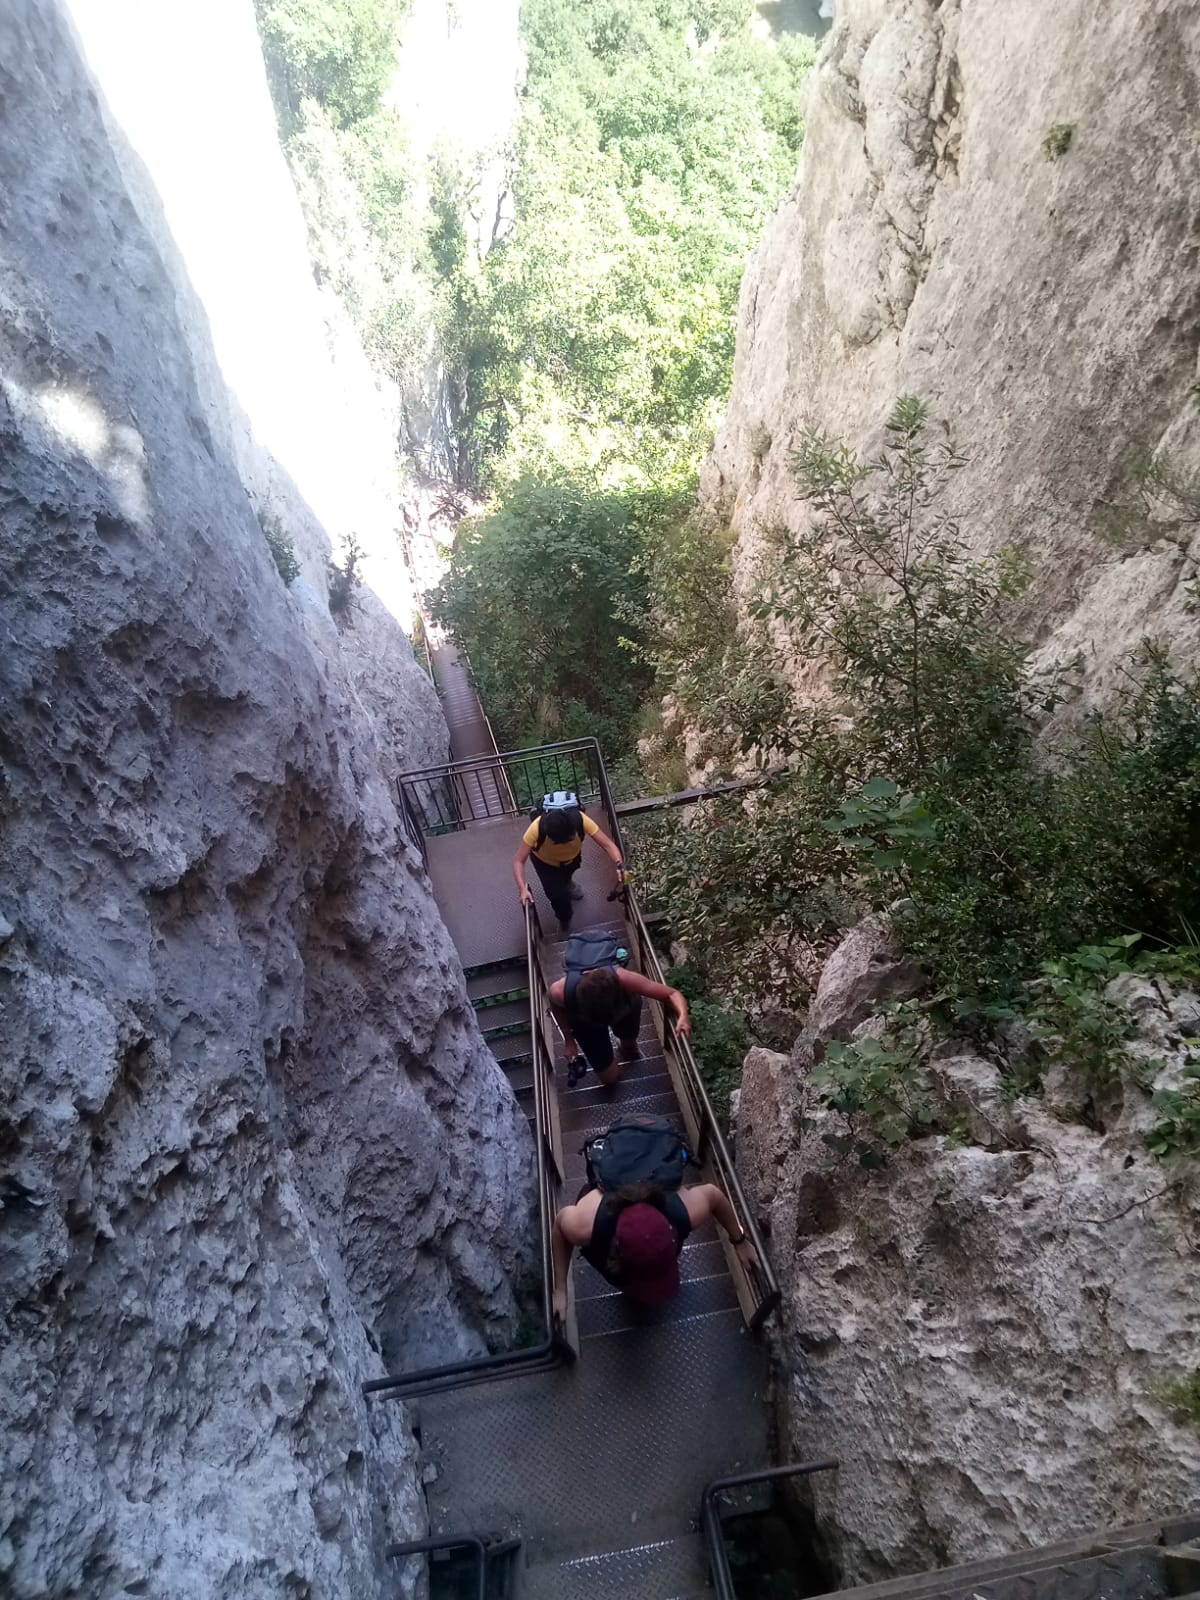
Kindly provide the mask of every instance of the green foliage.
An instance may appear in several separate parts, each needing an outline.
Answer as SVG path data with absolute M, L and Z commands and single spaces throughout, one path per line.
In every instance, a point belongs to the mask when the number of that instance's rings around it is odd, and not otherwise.
M 359 567 L 364 553 L 355 535 L 351 535 L 344 541 L 340 562 L 330 559 L 327 563 L 328 587 L 328 607 L 333 616 L 348 621 L 356 605 L 356 594 L 362 583 Z
M 1058 959 L 1042 963 L 1039 977 L 1029 985 L 1024 1001 L 1025 1014 L 1035 1038 L 1073 1064 L 1084 1069 L 1101 1082 L 1117 1077 L 1123 1061 L 1123 1046 L 1133 1032 L 1127 1012 L 1106 998 L 1104 988 L 1112 978 L 1130 970 L 1130 949 L 1139 937 L 1131 934 L 1101 945 L 1088 945 Z
M 1157 1121 L 1147 1135 L 1147 1145 L 1153 1155 L 1162 1160 L 1200 1154 L 1200 1041 L 1191 1041 L 1191 1059 L 1184 1069 L 1186 1084 L 1182 1089 L 1160 1089 L 1152 1094 L 1152 1103 L 1158 1114 Z
M 516 225 L 477 264 L 461 248 L 444 214 L 436 219 L 431 248 L 449 285 L 443 334 L 448 362 L 456 373 L 464 468 L 470 481 L 503 485 L 530 470 L 633 465 L 648 474 L 677 473 L 695 461 L 714 406 L 727 391 L 733 348 L 733 315 L 745 252 L 793 173 L 800 139 L 799 85 L 813 54 L 793 41 L 778 49 L 752 37 L 741 0 L 659 0 L 643 7 L 625 0 L 525 0 L 521 25 L 528 52 L 527 94 L 511 152 Z
M 1076 123 L 1056 123 L 1050 127 L 1042 142 L 1042 150 L 1047 160 L 1056 161 L 1066 154 L 1072 144 Z
M 682 992 L 688 1001 L 692 1030 L 692 1047 L 703 1082 L 719 1119 L 724 1123 L 728 1122 L 731 1093 L 740 1086 L 744 1058 L 754 1041 L 745 1012 L 724 1003 L 709 991 L 704 975 L 694 965 L 682 964 L 667 970 L 665 981 Z
M 1120 929 L 1136 930 L 1152 943 L 1173 943 L 1186 914 L 1200 901 L 1200 691 L 1152 647 L 1142 650 L 1116 709 L 1084 721 L 1048 766 L 1036 756 L 1037 717 L 1057 703 L 1053 687 L 1026 683 L 1024 643 L 1012 628 L 1010 603 L 1025 575 L 1014 559 L 972 560 L 943 494 L 962 459 L 949 441 L 929 442 L 924 407 L 908 399 L 897 404 L 881 454 L 865 460 L 816 431 L 806 435 L 794 457 L 799 493 L 811 510 L 799 528 L 775 537 L 755 608 L 757 631 L 712 647 L 721 680 L 703 708 L 714 727 L 735 730 L 734 760 L 756 759 L 770 785 L 751 799 L 711 806 L 690 826 L 678 826 L 651 856 L 645 874 L 691 949 L 740 994 L 740 973 L 802 995 L 805 947 L 829 936 L 853 905 L 901 906 L 900 932 L 950 1010 L 979 1023 L 1028 1000 L 1026 985 L 1041 972 L 1045 1002 L 1062 1024 L 1072 975 L 1045 966 Z M 830 695 L 816 705 L 799 702 L 784 675 L 796 658 L 824 662 Z M 1071 1046 L 1094 1056 L 1108 1050 L 1104 1007 L 1088 1003 L 1071 1024 Z
M 646 587 L 638 559 L 643 548 L 666 538 L 665 529 L 681 516 L 681 498 L 653 490 L 600 491 L 591 482 L 565 479 L 552 482 L 527 478 L 515 485 L 498 511 L 461 527 L 448 576 L 430 598 L 431 611 L 464 643 L 485 705 L 502 744 L 511 747 L 587 735 L 599 736 L 605 748 L 620 751 L 629 743 L 631 721 L 649 687 L 650 675 L 621 646 L 626 629 L 619 617 L 637 616 L 645 604 Z
M 271 89 L 285 130 L 291 126 L 305 97 L 319 101 L 343 127 L 373 113 L 395 67 L 398 25 L 408 6 L 408 0 L 254 0 Z
M 1200 1369 L 1194 1369 L 1179 1378 L 1155 1385 L 1150 1391 L 1151 1396 L 1165 1404 L 1187 1421 L 1200 1424 Z
M 866 1168 L 882 1166 L 887 1149 L 895 1149 L 912 1137 L 932 1131 L 936 1121 L 935 1105 L 919 1060 L 924 1042 L 924 1027 L 912 1003 L 897 1003 L 880 1008 L 886 1019 L 886 1031 L 878 1037 L 868 1035 L 849 1043 L 833 1040 L 826 1047 L 823 1059 L 812 1069 L 808 1081 L 822 1109 L 842 1114 L 849 1129 L 845 1135 L 825 1133 L 822 1141 L 841 1154 L 854 1153 Z
M 260 517 L 260 526 L 278 572 L 286 586 L 300 575 L 301 567 L 296 557 L 293 543 L 277 518 L 268 513 Z

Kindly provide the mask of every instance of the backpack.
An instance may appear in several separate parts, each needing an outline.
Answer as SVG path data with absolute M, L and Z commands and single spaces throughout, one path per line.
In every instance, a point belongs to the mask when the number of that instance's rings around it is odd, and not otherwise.
M 629 950 L 609 933 L 584 931 L 570 936 L 563 954 L 569 989 L 573 990 L 583 973 L 596 969 L 628 965 Z M 575 984 L 571 982 L 571 974 L 576 975 Z
M 581 1148 L 585 1158 L 589 1183 L 607 1194 L 631 1183 L 649 1182 L 669 1193 L 680 1187 L 690 1154 L 683 1136 L 662 1117 L 641 1115 L 620 1119 L 605 1132 L 588 1140 Z
M 536 848 L 541 848 L 545 841 L 544 815 L 550 811 L 567 811 L 574 810 L 578 813 L 577 836 L 582 843 L 585 837 L 585 830 L 583 824 L 583 814 L 578 797 L 572 790 L 558 790 L 544 795 L 540 803 L 530 814 L 532 820 L 536 820 L 539 824 Z

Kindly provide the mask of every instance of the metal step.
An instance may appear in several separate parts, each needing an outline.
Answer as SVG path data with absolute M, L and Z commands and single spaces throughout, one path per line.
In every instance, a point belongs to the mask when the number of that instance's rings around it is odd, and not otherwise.
M 701 1537 L 692 1535 L 607 1551 L 527 1568 L 520 1590 L 522 1600 L 673 1600 L 677 1597 L 708 1594 L 706 1561 Z
M 505 1061 L 504 1066 L 505 1074 L 513 1091 L 519 1095 L 522 1090 L 532 1089 L 533 1075 L 532 1059 L 525 1061 L 518 1057 L 515 1061 Z
M 517 991 L 528 993 L 527 981 L 528 975 L 526 962 L 522 960 L 487 969 L 467 976 L 467 996 L 476 1006 L 496 995 Z
M 580 1360 L 568 1367 L 484 1386 L 425 1397 L 420 1401 L 424 1448 L 438 1474 L 427 1489 L 432 1532 L 506 1525 L 518 1511 L 528 1560 L 534 1563 L 626 1548 L 632 1534 L 645 1543 L 676 1538 L 691 1530 L 704 1486 L 716 1477 L 768 1464 L 765 1351 L 745 1331 L 739 1310 L 729 1309 L 586 1341 Z M 686 1592 L 693 1584 L 658 1591 L 655 1600 Z
M 723 1269 L 718 1275 L 681 1282 L 679 1293 L 666 1305 L 653 1309 L 640 1307 L 617 1290 L 577 1302 L 577 1313 L 580 1336 L 584 1341 L 640 1328 L 647 1328 L 737 1307 L 738 1301 L 732 1277 Z
M 530 1010 L 528 998 L 524 998 L 500 1004 L 494 1004 L 477 1010 L 478 1021 L 486 1039 L 490 1039 L 492 1034 L 496 1029 L 522 1025 L 528 1030 L 530 1022 Z
M 652 1070 L 629 1076 L 629 1068 L 622 1067 L 622 1076 L 617 1085 L 610 1087 L 599 1084 L 591 1074 L 572 1091 L 562 1091 L 559 1107 L 564 1115 L 581 1108 L 600 1107 L 612 1118 L 619 1116 L 626 1101 L 632 1098 L 664 1093 L 673 1094 L 672 1084 L 659 1058 L 657 1072 Z M 631 1094 L 622 1095 L 621 1086 L 627 1084 L 633 1086 Z M 644 1063 L 634 1062 L 629 1067 L 641 1067 Z
M 519 1032 L 495 1038 L 489 1041 L 489 1047 L 493 1055 L 502 1065 L 523 1057 L 532 1059 L 532 1038 L 530 1029 L 526 1028 Z
M 616 1114 L 646 1113 L 670 1118 L 672 1113 L 677 1113 L 677 1103 L 673 1092 L 669 1091 L 624 1097 L 602 1105 L 563 1108 L 562 1123 L 564 1133 L 580 1133 L 581 1137 L 591 1132 L 599 1132 L 608 1127 Z

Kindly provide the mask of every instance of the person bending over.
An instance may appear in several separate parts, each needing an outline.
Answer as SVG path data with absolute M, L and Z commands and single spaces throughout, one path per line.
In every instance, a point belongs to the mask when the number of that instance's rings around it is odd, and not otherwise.
M 555 1285 L 552 1307 L 561 1320 L 567 1315 L 567 1275 L 575 1248 L 603 1277 L 636 1303 L 649 1308 L 664 1304 L 676 1295 L 680 1284 L 679 1255 L 690 1232 L 715 1219 L 748 1271 L 758 1265 L 757 1257 L 726 1194 L 711 1182 L 671 1191 L 652 1183 L 631 1183 L 609 1194 L 597 1187 L 587 1190 L 576 1203 L 558 1211 L 553 1227 Z
M 660 1001 L 674 1011 L 677 1032 L 686 1037 L 691 1031 L 687 1001 L 681 992 L 621 967 L 600 967 L 580 973 L 569 973 L 551 985 L 548 992 L 551 1008 L 562 1032 L 568 1065 L 568 1083 L 573 1084 L 582 1073 L 570 1070 L 581 1056 L 607 1087 L 619 1081 L 620 1067 L 615 1058 L 610 1030 L 618 1039 L 621 1061 L 633 1061 L 641 1055 L 638 1043 L 643 997 Z

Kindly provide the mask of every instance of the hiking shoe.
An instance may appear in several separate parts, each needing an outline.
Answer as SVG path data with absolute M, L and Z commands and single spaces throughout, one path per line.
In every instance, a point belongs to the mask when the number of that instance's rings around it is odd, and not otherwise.
M 577 1055 L 567 1063 L 567 1089 L 573 1089 L 585 1077 L 588 1070 L 588 1063 L 584 1055 Z

